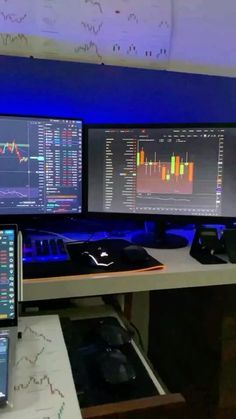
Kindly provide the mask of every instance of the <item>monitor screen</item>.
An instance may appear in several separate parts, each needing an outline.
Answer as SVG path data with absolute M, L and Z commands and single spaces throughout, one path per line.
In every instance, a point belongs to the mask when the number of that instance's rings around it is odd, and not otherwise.
M 77 119 L 12 116 L 0 116 L 0 214 L 4 215 L 15 214 L 26 214 L 79 213 L 82 209 L 82 121 Z
M 149 214 L 181 215 L 223 217 L 236 217 L 236 155 L 235 151 L 236 143 L 236 125 L 209 125 L 183 125 L 127 126 L 89 126 L 87 131 L 88 149 L 88 211 L 100 213 Z
M 17 249 L 17 227 L 12 225 L 0 225 L 0 302 L 0 327 L 10 323 L 16 320 L 17 304 L 17 281 L 18 277 L 17 266 L 17 260 L 18 256 Z

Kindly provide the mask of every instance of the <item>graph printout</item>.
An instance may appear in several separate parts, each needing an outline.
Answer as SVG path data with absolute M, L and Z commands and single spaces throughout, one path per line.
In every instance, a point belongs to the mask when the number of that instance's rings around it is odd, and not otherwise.
M 88 62 L 100 64 L 105 64 L 152 68 L 167 68 L 169 56 L 172 22 L 172 0 L 69 0 L 65 1 L 53 0 L 0 0 L 0 54 L 29 56 L 47 58 Z
M 29 317 L 20 319 L 19 325 L 19 329 L 22 333 L 22 339 L 18 341 L 17 346 L 16 361 L 13 382 L 14 387 L 13 394 L 13 408 L 5 412 L 1 411 L 1 419 L 82 419 L 75 389 L 69 360 L 58 316 L 38 316 L 36 317 Z

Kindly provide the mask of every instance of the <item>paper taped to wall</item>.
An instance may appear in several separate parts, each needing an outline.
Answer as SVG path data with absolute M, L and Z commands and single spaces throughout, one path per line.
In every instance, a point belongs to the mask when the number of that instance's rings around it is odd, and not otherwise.
M 58 0 L 42 0 L 38 1 L 24 0 L 0 0 L 0 54 L 76 61 L 102 64 L 150 68 L 167 68 L 168 64 L 172 24 L 172 0 L 67 0 L 66 2 Z

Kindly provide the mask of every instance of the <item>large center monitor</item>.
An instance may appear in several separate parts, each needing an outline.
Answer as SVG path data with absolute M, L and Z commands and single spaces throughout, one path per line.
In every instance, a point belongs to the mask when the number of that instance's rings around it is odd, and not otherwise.
M 140 214 L 147 218 L 158 215 L 166 219 L 178 216 L 191 217 L 195 216 L 208 218 L 236 217 L 236 127 L 231 124 L 153 125 L 133 125 L 92 125 L 88 127 L 87 135 L 88 145 L 88 211 L 93 213 Z
M 0 215 L 49 214 L 67 214 L 80 213 L 82 209 L 82 123 L 80 119 L 32 117 L 20 116 L 2 116 L 0 118 Z

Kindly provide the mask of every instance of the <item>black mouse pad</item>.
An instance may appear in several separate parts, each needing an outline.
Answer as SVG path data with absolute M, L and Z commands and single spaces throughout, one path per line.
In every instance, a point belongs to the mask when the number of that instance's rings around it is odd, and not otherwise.
M 68 243 L 67 248 L 73 263 L 78 263 L 80 273 L 88 273 L 111 272 L 127 271 L 138 270 L 155 269 L 162 268 L 163 264 L 159 261 L 149 255 L 148 256 L 147 260 L 137 260 L 133 262 L 129 262 L 122 258 L 122 251 L 133 243 L 123 239 L 104 239 L 102 240 L 93 241 L 85 243 L 69 244 Z M 83 262 L 82 253 L 87 251 L 92 254 L 95 252 L 98 247 L 104 248 L 109 254 L 111 259 L 114 263 L 106 268 L 89 266 Z
M 157 390 L 149 376 L 139 357 L 133 347 L 130 343 L 119 348 L 125 355 L 134 368 L 137 377 L 134 381 L 120 385 L 115 384 L 107 384 L 102 377 L 99 367 L 99 357 L 106 349 L 106 345 L 98 338 L 94 332 L 101 322 L 104 324 L 121 325 L 115 317 L 104 317 L 102 318 L 96 318 L 72 321 L 68 319 L 61 319 L 61 322 L 71 364 L 73 376 L 77 393 L 81 408 L 104 404 L 153 396 L 158 394 Z

